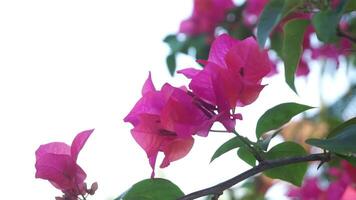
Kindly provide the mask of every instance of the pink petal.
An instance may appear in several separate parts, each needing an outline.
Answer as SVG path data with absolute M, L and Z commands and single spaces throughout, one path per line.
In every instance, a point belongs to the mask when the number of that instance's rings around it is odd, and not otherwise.
M 135 127 L 131 131 L 132 135 L 137 143 L 144 149 L 148 156 L 149 157 L 152 155 L 156 154 L 159 150 L 160 145 L 163 139 L 164 139 L 164 135 L 160 134 L 160 130 L 162 130 L 159 116 L 155 115 L 145 114 L 140 115 L 141 123 Z
M 178 138 L 173 141 L 168 143 L 162 147 L 162 151 L 164 152 L 165 156 L 160 166 L 162 168 L 166 167 L 172 162 L 182 158 L 188 154 L 192 147 L 194 142 L 194 139 L 191 137 L 187 139 L 180 139 Z
M 144 84 L 143 88 L 142 89 L 142 94 L 143 96 L 147 93 L 149 92 L 156 91 L 156 90 L 151 78 L 151 72 L 149 72 L 149 75 L 147 79 Z
M 161 110 L 165 103 L 165 99 L 161 93 L 157 91 L 158 92 L 151 92 L 147 93 L 136 103 L 134 107 L 130 112 L 124 119 L 125 122 L 130 122 L 134 126 L 138 125 L 139 121 L 139 115 L 143 113 L 152 114 L 159 114 Z
M 213 79 L 215 79 L 216 74 L 220 67 L 213 63 L 209 63 L 205 66 L 204 70 L 200 71 L 191 81 L 189 85 L 189 86 L 197 96 L 212 104 L 216 104 L 217 99 L 215 92 L 214 93 Z
M 268 53 L 267 55 L 267 50 L 260 50 L 258 45 L 256 41 L 252 36 L 241 41 L 238 41 L 229 51 L 226 56 L 226 61 L 228 66 L 236 71 L 236 72 L 241 73 L 245 80 L 250 82 L 259 83 L 263 77 L 267 75 L 271 71 L 273 64 L 269 58 Z M 241 72 L 241 68 L 243 68 L 243 72 Z
M 186 91 L 173 87 L 169 85 L 165 85 L 161 92 L 165 92 L 166 90 L 173 91 L 170 96 L 166 104 L 161 113 L 161 119 L 162 127 L 166 130 L 170 130 L 176 133 L 178 137 L 184 138 L 188 138 L 200 131 L 201 131 L 202 125 L 209 121 L 211 116 L 209 116 L 205 113 L 193 101 L 193 97 L 189 95 Z M 210 127 L 205 126 L 204 128 L 210 129 Z M 210 122 L 210 126 L 213 124 Z M 206 133 L 209 130 L 205 130 Z M 165 89 L 170 88 L 172 89 Z
M 356 191 L 352 186 L 348 186 L 345 191 L 341 198 L 341 200 L 355 200 L 356 198 Z
M 259 85 L 249 84 L 245 83 L 243 86 L 242 90 L 240 94 L 240 96 L 238 100 L 237 105 L 242 107 L 243 106 L 248 105 L 254 102 L 258 97 L 260 93 L 265 86 L 266 85 Z
M 37 149 L 35 153 L 36 155 L 36 159 L 38 159 L 42 156 L 49 153 L 62 155 L 66 155 L 70 156 L 71 152 L 70 153 L 71 149 L 70 146 L 62 142 L 53 142 L 51 143 L 47 143 L 49 144 L 42 145 Z
M 86 177 L 86 175 L 82 169 L 75 163 L 71 156 L 67 155 L 58 155 L 50 153 L 42 155 L 38 160 L 37 158 L 35 166 L 36 168 L 36 178 L 41 178 L 50 181 L 57 188 L 62 190 L 76 188 L 76 184 L 82 183 Z
M 346 185 L 340 181 L 335 181 L 330 184 L 327 190 L 327 200 L 331 200 L 340 199 L 342 196 L 346 188 Z
M 226 34 L 223 34 L 216 38 L 212 44 L 209 54 L 209 56 L 208 61 L 216 64 L 220 66 L 221 67 L 227 67 L 226 63 L 225 62 L 225 57 L 230 48 L 236 44 L 237 42 L 238 41 Z
M 297 69 L 296 74 L 298 76 L 306 76 L 308 75 L 310 71 L 308 66 L 306 62 L 302 59 L 299 64 Z
M 90 129 L 92 130 L 87 130 L 80 133 L 75 137 L 72 143 L 71 148 L 71 155 L 74 161 L 76 161 L 79 153 L 85 144 L 87 140 L 90 136 L 94 130 L 95 129 Z
M 185 69 L 176 71 L 178 72 L 176 73 L 180 73 L 184 75 L 188 78 L 191 79 L 198 75 L 201 70 L 199 70 L 192 68 L 187 68 Z

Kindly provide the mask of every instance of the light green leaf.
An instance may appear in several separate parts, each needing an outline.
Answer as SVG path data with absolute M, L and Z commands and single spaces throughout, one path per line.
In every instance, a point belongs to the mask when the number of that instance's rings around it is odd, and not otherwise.
M 276 106 L 266 111 L 260 118 L 257 123 L 256 130 L 256 136 L 258 140 L 262 135 L 268 131 L 273 130 L 279 128 L 283 125 L 289 121 L 296 115 L 300 113 L 309 109 L 314 108 L 309 106 L 290 102 L 291 103 L 283 103 Z
M 237 152 L 237 155 L 244 161 L 248 164 L 253 167 L 254 166 L 256 165 L 256 159 L 252 153 L 245 147 L 240 147 Z
M 291 183 L 295 185 L 300 186 L 302 183 L 305 174 L 307 170 L 307 163 L 298 163 L 296 164 L 292 164 L 271 169 L 264 172 L 265 175 L 271 178 L 276 179 L 280 179 Z M 277 145 L 272 148 L 271 150 L 266 153 L 266 158 L 269 160 L 279 159 L 298 156 L 303 156 L 307 155 L 307 154 L 303 147 L 300 145 L 296 143 L 292 142 L 285 142 Z
M 233 138 L 232 138 L 220 146 L 216 151 L 212 157 L 210 162 L 211 162 L 222 155 L 231 150 L 242 146 L 244 145 L 242 141 L 239 138 L 235 137 Z
M 257 26 L 257 39 L 260 47 L 263 48 L 268 37 L 272 31 L 273 29 L 282 19 L 284 17 L 297 8 L 302 2 L 302 0 L 270 0 L 268 4 L 265 7 L 259 19 Z
M 295 19 L 289 21 L 284 27 L 283 55 L 283 59 L 285 68 L 285 79 L 287 83 L 292 90 L 296 92 L 294 81 L 295 73 L 302 55 L 303 49 L 302 44 L 304 36 L 304 32 L 309 24 L 309 20 L 299 19 Z
M 126 200 L 159 200 L 157 199 L 164 200 L 175 200 L 180 197 L 184 196 L 184 194 L 175 184 L 168 180 L 159 178 L 154 178 L 156 179 L 147 179 L 139 182 L 135 184 L 125 193 L 116 199 L 114 200 L 121 200 L 119 199 Z

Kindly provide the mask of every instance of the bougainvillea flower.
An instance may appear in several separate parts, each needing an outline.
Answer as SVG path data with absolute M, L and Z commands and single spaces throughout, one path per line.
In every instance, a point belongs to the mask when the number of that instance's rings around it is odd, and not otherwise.
M 230 111 L 235 109 L 236 106 L 244 106 L 250 104 L 255 101 L 264 85 L 261 85 L 262 78 L 268 75 L 273 65 L 269 58 L 266 50 L 260 50 L 258 45 L 254 38 L 250 37 L 242 41 L 236 40 L 226 34 L 224 34 L 215 39 L 209 53 L 209 57 L 207 61 L 200 61 L 204 66 L 204 70 L 198 70 L 190 68 L 178 71 L 178 73 L 184 74 L 187 78 L 191 79 L 189 86 L 198 97 L 211 104 L 217 107 L 219 113 L 218 120 L 223 123 L 228 130 L 232 129 L 234 115 Z M 241 119 L 241 116 L 236 117 Z
M 160 166 L 161 168 L 166 167 L 173 161 L 183 158 L 190 150 L 194 142 L 193 135 L 207 136 L 210 129 L 216 118 L 214 111 L 206 103 L 201 101 L 184 88 L 176 88 L 166 83 L 160 90 L 156 90 L 149 75 L 142 89 L 142 98 L 136 104 L 123 121 L 129 122 L 135 127 L 130 131 L 136 141 L 145 151 L 149 159 L 149 162 L 153 170 L 152 175 L 154 176 L 155 165 L 158 152 L 163 152 L 165 156 L 163 161 Z
M 328 200 L 337 199 L 341 199 L 345 192 L 348 187 L 356 183 L 356 168 L 347 162 L 346 161 L 342 161 L 341 163 L 341 167 L 339 168 L 331 168 L 328 173 L 336 178 L 336 180 L 331 183 L 327 190 L 328 198 Z
M 86 184 L 83 182 L 86 178 L 86 174 L 82 168 L 77 164 L 77 160 L 79 153 L 85 144 L 87 140 L 93 131 L 94 130 L 88 130 L 82 132 L 77 135 L 70 146 L 64 143 L 60 142 L 54 142 L 42 145 L 37 149 L 36 153 L 36 173 L 35 177 L 47 180 L 54 186 L 59 189 L 64 193 L 64 199 L 72 200 L 76 200 L 79 195 L 82 195 L 94 193 L 94 192 L 86 188 Z
M 181 22 L 179 32 L 184 33 L 187 35 L 192 36 L 201 34 L 205 33 L 209 34 L 213 34 L 216 27 L 219 23 L 225 19 L 226 14 L 229 9 L 231 9 L 234 5 L 232 0 L 194 0 L 193 12 L 192 16 L 185 20 Z
M 343 38 L 336 44 L 325 44 L 317 48 L 312 48 L 312 58 L 315 59 L 319 59 L 321 58 L 328 59 L 332 60 L 336 62 L 337 66 L 339 65 L 339 56 L 342 55 L 349 55 L 351 51 L 350 50 L 352 46 L 352 43 L 348 40 Z
M 325 192 L 322 190 L 321 189 L 318 184 L 318 180 L 315 176 L 314 178 L 309 178 L 305 179 L 303 185 L 299 188 L 292 186 L 294 187 L 290 188 L 287 194 L 287 196 L 302 200 L 325 200 Z

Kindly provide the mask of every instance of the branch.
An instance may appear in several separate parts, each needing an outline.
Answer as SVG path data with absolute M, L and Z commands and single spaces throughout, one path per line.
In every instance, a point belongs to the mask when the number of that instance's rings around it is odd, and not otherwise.
M 356 43 L 356 38 L 352 36 L 347 33 L 343 32 L 340 28 L 337 28 L 337 34 L 339 37 L 343 37 L 349 40 L 354 43 Z
M 201 197 L 209 195 L 220 196 L 223 192 L 225 190 L 230 188 L 236 184 L 246 179 L 266 170 L 282 166 L 304 162 L 313 161 L 317 161 L 326 162 L 330 161 L 331 157 L 330 154 L 324 153 L 317 154 L 313 154 L 305 156 L 297 157 L 292 157 L 280 159 L 272 160 L 267 160 L 260 163 L 259 165 L 252 168 L 230 179 L 211 187 L 191 193 L 182 197 L 178 198 L 178 200 L 192 200 Z

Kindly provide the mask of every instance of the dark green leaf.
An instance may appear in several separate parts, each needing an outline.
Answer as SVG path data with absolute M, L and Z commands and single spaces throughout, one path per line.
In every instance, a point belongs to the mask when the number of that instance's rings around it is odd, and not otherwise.
M 338 38 L 337 35 L 337 27 L 339 20 L 338 16 L 333 11 L 329 10 L 325 11 L 319 11 L 321 12 L 315 14 L 312 19 L 312 23 L 315 29 L 317 36 L 320 41 L 328 43 L 335 42 L 336 42 Z
M 291 103 L 286 103 L 280 104 L 266 111 L 260 118 L 257 123 L 256 130 L 256 136 L 258 140 L 265 132 L 276 129 L 280 127 L 289 121 L 296 115 L 300 113 L 309 109 L 314 108 L 309 106 L 290 102 Z
M 342 130 L 348 127 L 348 126 L 355 125 L 356 125 L 356 117 L 353 118 L 341 124 L 335 128 L 328 134 L 327 138 L 331 138 L 335 136 L 340 133 L 342 133 Z
M 302 44 L 306 28 L 309 24 L 309 20 L 299 19 L 289 20 L 288 22 L 284 27 L 283 55 L 284 64 L 285 68 L 285 79 L 287 83 L 292 90 L 296 92 L 294 81 L 295 73 L 299 63 L 303 50 Z
M 200 36 L 191 37 L 189 41 L 191 46 L 195 48 L 195 52 L 196 51 L 194 56 L 198 59 L 207 59 L 208 57 L 209 49 L 210 47 L 208 43 L 208 36 L 204 35 L 200 35 Z
M 178 53 L 181 49 L 183 45 L 183 43 L 182 42 L 178 40 L 176 35 L 168 35 L 163 41 L 168 44 L 171 50 L 171 53 Z
M 303 180 L 303 178 L 307 170 L 307 163 L 297 163 L 271 169 L 264 172 L 265 175 L 271 178 L 275 178 L 283 180 L 291 183 L 295 185 L 300 186 Z M 269 160 L 280 159 L 290 157 L 299 156 L 303 156 L 307 155 L 307 154 L 303 147 L 300 145 L 296 143 L 292 142 L 285 142 L 275 146 L 269 151 L 266 154 L 266 158 Z
M 287 15 L 291 12 L 301 4 L 302 0 L 270 0 L 268 4 L 265 7 L 259 19 L 257 26 L 257 39 L 260 47 L 263 48 L 268 37 L 272 31 L 275 26 L 281 21 L 281 19 Z
M 244 161 L 248 164 L 253 167 L 254 166 L 256 165 L 256 159 L 252 153 L 245 147 L 240 147 L 237 152 L 237 155 Z
M 348 0 L 341 0 L 336 10 L 329 10 L 321 11 L 315 14 L 314 15 L 312 19 L 312 23 L 315 29 L 315 31 L 319 40 L 326 43 L 332 43 L 337 41 L 338 40 L 337 31 L 338 25 L 342 15 L 345 9 L 345 5 L 347 5 Z
M 164 200 L 175 200 L 180 197 L 185 195 L 184 194 L 175 184 L 170 181 L 165 179 L 156 178 L 154 179 L 147 179 L 139 182 L 135 184 L 131 187 L 127 193 L 122 195 L 116 199 L 114 200 L 121 200 L 119 199 L 126 200 L 159 200 L 157 199 Z
M 169 72 L 171 75 L 172 76 L 174 75 L 176 68 L 176 60 L 175 56 L 176 56 L 175 54 L 171 54 L 167 56 L 166 61 L 168 68 Z
M 335 136 L 324 140 L 325 139 L 309 139 L 305 142 L 307 143 L 314 146 L 320 147 L 320 148 L 328 150 L 334 153 L 337 153 L 345 155 L 354 154 L 356 153 L 356 124 L 351 124 L 341 129 L 339 132 L 335 133 Z
M 235 137 L 222 144 L 219 148 L 218 148 L 212 157 L 210 162 L 211 162 L 222 155 L 231 150 L 242 146 L 244 145 L 242 141 L 239 138 Z

